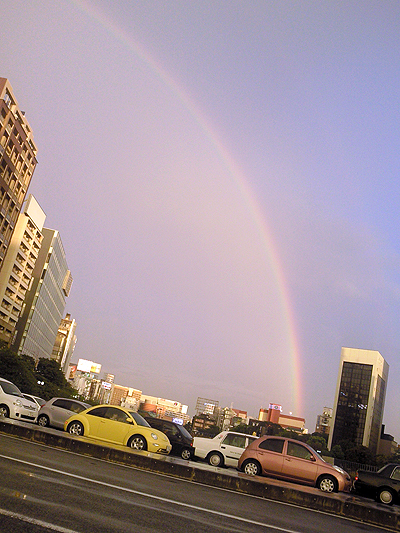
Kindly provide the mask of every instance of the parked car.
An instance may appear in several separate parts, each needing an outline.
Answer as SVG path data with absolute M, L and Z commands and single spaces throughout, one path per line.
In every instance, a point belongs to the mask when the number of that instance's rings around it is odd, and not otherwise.
M 356 475 L 353 487 L 354 492 L 358 494 L 373 498 L 377 501 L 384 504 L 389 505 L 400 502 L 400 464 L 387 464 L 376 472 L 370 472 L 359 470 Z
M 228 431 L 223 431 L 211 439 L 203 437 L 195 437 L 193 443 L 195 450 L 195 456 L 199 458 L 204 459 L 211 465 L 217 467 L 229 466 L 233 467 L 237 467 L 238 461 L 244 450 L 247 446 L 259 437 L 246 434 Z
M 17 386 L 5 379 L 0 378 L 0 417 L 5 417 L 24 421 L 35 422 L 38 414 L 38 408 L 35 402 L 33 402 L 25 398 Z
M 37 405 L 38 409 L 39 409 L 47 402 L 44 399 L 36 396 L 25 393 L 22 393 L 25 398 L 33 402 Z
M 329 464 L 312 448 L 306 444 L 289 438 L 269 436 L 264 436 L 249 445 L 240 458 L 238 465 L 238 469 L 249 475 L 262 475 L 305 484 L 317 487 L 325 492 L 350 491 L 352 483 L 349 474 L 339 467 Z
M 64 429 L 64 422 L 72 415 L 83 411 L 90 407 L 90 405 L 86 403 L 73 399 L 55 397 L 44 404 L 40 409 L 37 418 L 37 424 L 42 427 L 51 426 L 60 429 Z
M 193 439 L 192 435 L 181 425 L 170 421 L 148 416 L 144 416 L 145 420 L 149 423 L 150 426 L 166 434 L 172 446 L 171 453 L 172 455 L 176 455 L 188 460 L 192 458 L 194 454 Z
M 127 446 L 133 449 L 140 450 L 146 450 L 161 454 L 168 454 L 171 450 L 171 445 L 166 435 L 160 431 L 151 427 L 141 415 L 136 412 L 117 406 L 111 406 L 107 404 L 93 407 L 71 417 L 64 423 L 64 430 L 72 435 L 83 436 Z

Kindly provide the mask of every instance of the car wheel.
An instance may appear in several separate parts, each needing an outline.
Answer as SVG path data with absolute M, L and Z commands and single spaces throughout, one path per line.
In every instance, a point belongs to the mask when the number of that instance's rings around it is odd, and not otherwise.
M 83 436 L 84 432 L 84 427 L 82 423 L 78 421 L 73 421 L 68 425 L 67 430 L 67 432 L 72 435 L 79 436 Z
M 242 467 L 242 469 L 245 474 L 253 476 L 260 475 L 261 471 L 261 467 L 259 463 L 257 461 L 251 460 L 247 460 Z
M 37 420 L 37 424 L 42 427 L 46 427 L 49 426 L 49 419 L 47 415 L 40 415 Z
M 186 460 L 190 460 L 191 456 L 191 452 L 190 449 L 186 448 L 183 448 L 181 451 L 181 455 L 182 459 Z
M 9 409 L 6 405 L 2 404 L 1 406 L 0 404 L 0 417 L 9 418 Z
M 135 435 L 128 441 L 128 446 L 136 450 L 143 450 L 143 451 L 147 450 L 147 444 L 146 440 L 143 436 L 139 435 Z
M 218 467 L 222 467 L 224 464 L 224 457 L 218 452 L 211 452 L 207 457 L 208 462 L 211 466 Z
M 318 483 L 318 487 L 321 491 L 330 493 L 335 492 L 337 492 L 337 482 L 333 477 L 328 475 L 325 475 L 320 478 L 319 479 Z
M 376 498 L 378 502 L 388 505 L 392 505 L 394 499 L 394 495 L 392 491 L 390 489 L 386 488 L 382 488 L 380 489 L 379 489 L 377 494 L 377 498 Z

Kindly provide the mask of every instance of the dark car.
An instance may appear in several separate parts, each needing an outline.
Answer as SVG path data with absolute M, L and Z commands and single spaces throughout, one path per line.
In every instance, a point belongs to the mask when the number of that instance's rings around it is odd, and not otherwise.
M 171 454 L 179 456 L 187 460 L 191 459 L 194 455 L 193 438 L 187 430 L 181 425 L 174 422 L 148 416 L 144 418 L 150 425 L 150 426 L 163 432 L 168 438 L 172 446 Z
M 374 499 L 379 502 L 387 505 L 391 505 L 395 502 L 400 503 L 400 464 L 387 464 L 376 472 L 371 472 L 359 470 L 356 475 L 353 487 L 354 492 Z

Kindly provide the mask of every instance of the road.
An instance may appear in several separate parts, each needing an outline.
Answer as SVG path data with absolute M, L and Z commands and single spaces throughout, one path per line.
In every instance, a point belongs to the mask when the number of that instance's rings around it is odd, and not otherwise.
M 11 533 L 130 533 L 215 533 L 219 532 L 240 533 L 262 533 L 266 532 L 295 533 L 353 533 L 386 531 L 379 528 L 292 506 L 193 483 L 183 480 L 122 466 L 56 449 L 0 434 L 0 533 Z

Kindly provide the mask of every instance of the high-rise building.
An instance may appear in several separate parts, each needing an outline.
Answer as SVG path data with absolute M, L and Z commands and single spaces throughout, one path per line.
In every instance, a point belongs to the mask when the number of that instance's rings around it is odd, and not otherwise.
M 42 228 L 43 238 L 40 250 L 33 270 L 31 286 L 26 296 L 22 313 L 17 323 L 16 330 L 12 344 L 13 348 L 17 350 L 19 354 L 26 354 L 37 360 L 41 358 L 51 358 L 58 330 L 72 283 L 72 277 L 67 265 L 65 254 L 61 239 L 58 231 Z
M 59 363 L 61 369 L 67 377 L 69 373 L 69 364 L 74 351 L 77 339 L 75 333 L 76 327 L 76 323 L 75 319 L 72 319 L 70 314 L 67 314 L 65 318 L 62 319 L 60 324 L 54 345 L 51 358 L 55 360 Z
M 17 322 L 23 307 L 24 301 L 31 282 L 33 270 L 38 256 L 43 236 L 42 232 L 45 215 L 33 196 L 30 194 L 24 206 L 23 212 L 19 215 L 11 241 L 4 259 L 3 266 L 0 272 L 0 339 L 11 344 Z
M 323 409 L 323 413 L 318 415 L 317 416 L 317 420 L 316 425 L 315 432 L 320 433 L 325 435 L 329 435 L 331 429 L 333 408 L 324 407 Z
M 364 446 L 369 448 L 373 454 L 377 453 L 378 446 L 381 430 L 389 366 L 378 351 L 347 348 L 342 348 L 333 414 L 333 426 L 329 436 L 328 445 L 329 449 L 343 440 L 349 441 L 358 446 Z
M 37 149 L 34 143 L 31 129 L 23 111 L 19 107 L 11 86 L 7 79 L 0 77 L 0 272 L 2 269 L 3 263 L 20 212 L 34 171 L 37 163 L 36 155 Z

